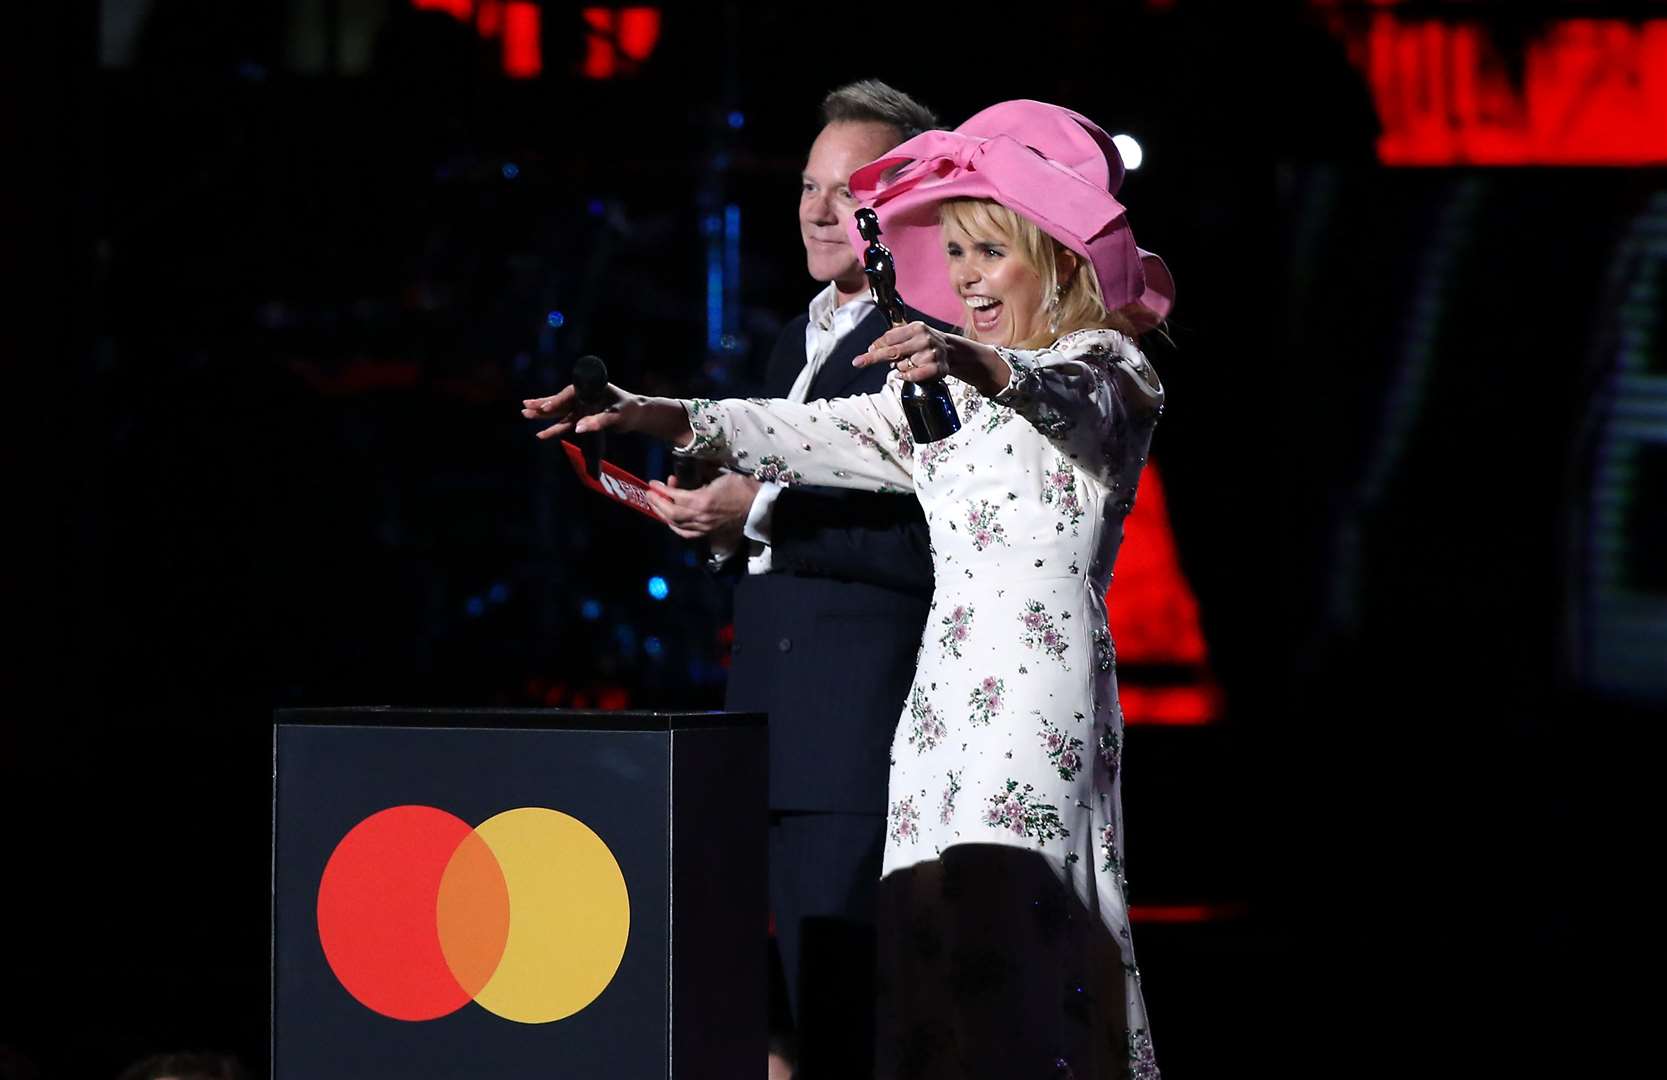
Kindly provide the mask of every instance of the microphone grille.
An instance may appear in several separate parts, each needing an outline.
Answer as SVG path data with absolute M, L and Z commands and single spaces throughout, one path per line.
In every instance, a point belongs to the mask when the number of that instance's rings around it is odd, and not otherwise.
M 599 357 L 587 354 L 577 359 L 573 371 L 573 382 L 581 399 L 594 400 L 605 395 L 608 383 L 608 372 L 605 364 Z

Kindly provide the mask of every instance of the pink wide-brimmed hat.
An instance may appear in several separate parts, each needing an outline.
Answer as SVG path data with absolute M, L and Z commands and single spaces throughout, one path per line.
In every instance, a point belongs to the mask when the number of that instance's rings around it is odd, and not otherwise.
M 951 198 L 989 198 L 1017 212 L 1094 265 L 1107 309 L 1116 311 L 1136 302 L 1145 310 L 1131 312 L 1142 330 L 1169 313 L 1174 298 L 1174 281 L 1160 258 L 1136 247 L 1123 206 L 1115 197 L 1124 176 L 1121 156 L 1104 130 L 1074 111 L 1037 101 L 1013 100 L 984 109 L 953 131 L 927 131 L 853 173 L 849 183 L 855 197 L 878 214 L 884 243 L 894 254 L 899 294 L 908 305 L 955 326 L 965 322 L 966 310 L 951 281 L 939 223 L 939 204 Z M 860 256 L 866 245 L 853 223 L 848 233 Z

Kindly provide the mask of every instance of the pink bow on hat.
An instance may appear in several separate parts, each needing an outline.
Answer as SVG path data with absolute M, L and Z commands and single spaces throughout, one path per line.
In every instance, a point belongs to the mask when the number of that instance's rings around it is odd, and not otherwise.
M 950 279 L 937 212 L 943 200 L 962 197 L 991 199 L 1022 215 L 1094 265 L 1107 308 L 1114 311 L 1136 302 L 1151 313 L 1148 324 L 1167 314 L 1173 304 L 1174 283 L 1161 259 L 1136 247 L 1121 203 L 1113 196 L 1124 175 L 1120 157 L 1106 132 L 1075 112 L 1041 102 L 1020 100 L 1000 103 L 977 114 L 954 131 L 927 131 L 853 173 L 849 184 L 855 197 L 879 215 L 884 243 L 894 254 L 900 295 L 915 308 L 955 326 L 964 322 L 965 308 Z M 853 224 L 848 232 L 860 255 L 865 245 Z M 903 166 L 887 180 L 881 176 L 899 164 Z

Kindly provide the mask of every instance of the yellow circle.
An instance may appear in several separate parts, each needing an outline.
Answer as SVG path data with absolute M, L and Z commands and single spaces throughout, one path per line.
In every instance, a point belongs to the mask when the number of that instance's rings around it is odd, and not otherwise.
M 496 971 L 475 996 L 476 1002 L 499 1017 L 525 1023 L 544 1023 L 568 1017 L 589 1005 L 609 985 L 623 957 L 629 926 L 629 900 L 623 875 L 609 848 L 590 828 L 576 818 L 547 808 L 523 807 L 496 814 L 475 829 L 490 848 L 503 871 L 510 906 L 508 938 Z

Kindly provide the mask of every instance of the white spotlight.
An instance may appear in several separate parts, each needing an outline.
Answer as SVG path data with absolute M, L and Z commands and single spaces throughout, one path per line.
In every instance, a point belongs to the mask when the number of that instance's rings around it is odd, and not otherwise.
M 1139 169 L 1143 159 L 1143 152 L 1139 143 L 1131 136 L 1127 134 L 1118 134 L 1111 137 L 1122 158 L 1125 168 L 1131 171 Z

